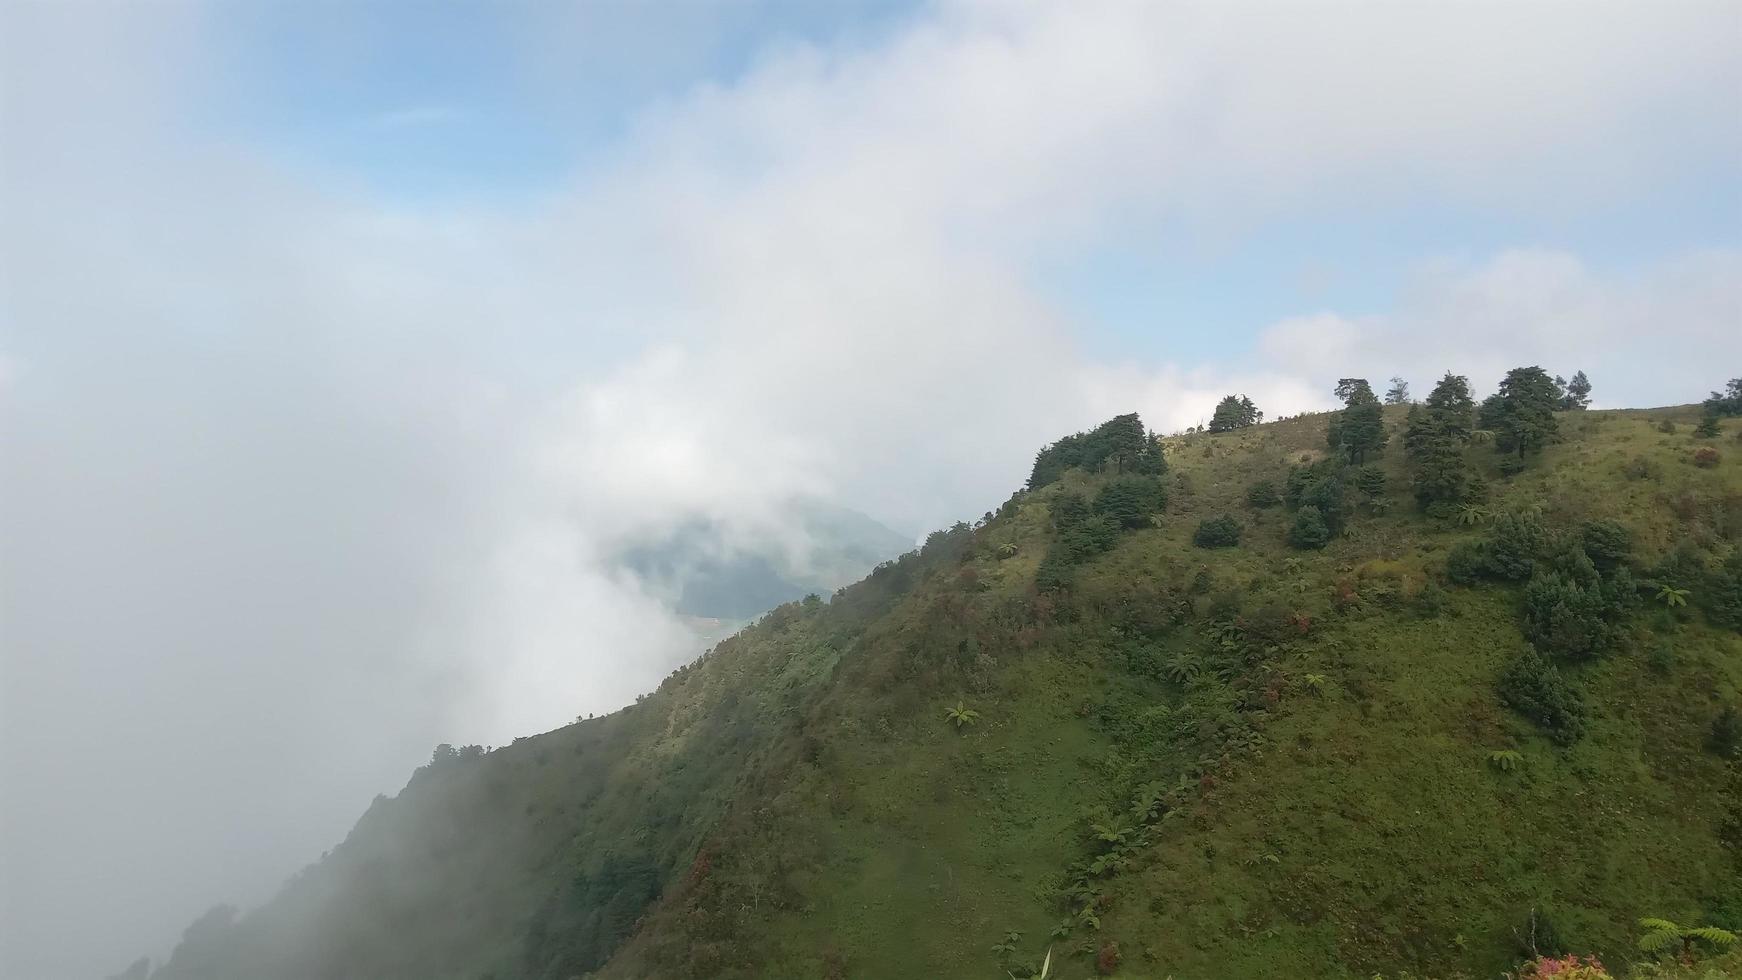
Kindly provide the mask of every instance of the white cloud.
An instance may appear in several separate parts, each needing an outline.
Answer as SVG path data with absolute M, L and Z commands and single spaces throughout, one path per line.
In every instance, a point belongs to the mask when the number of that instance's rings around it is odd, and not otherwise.
M 1594 275 L 1576 255 L 1532 248 L 1505 252 L 1480 263 L 1433 262 L 1425 264 L 1394 312 L 1351 318 L 1325 313 L 1282 321 L 1266 329 L 1259 346 L 1267 361 L 1300 376 L 1326 378 L 1364 374 L 1375 379 L 1401 374 L 1412 379 L 1420 392 L 1446 371 L 1468 375 L 1479 391 L 1491 389 L 1510 367 L 1537 363 L 1564 377 L 1584 369 L 1595 383 L 1595 403 L 1616 406 L 1691 402 L 1720 381 L 1726 365 L 1742 360 L 1742 251 L 1708 250 L 1674 256 L 1632 275 L 1605 278 Z

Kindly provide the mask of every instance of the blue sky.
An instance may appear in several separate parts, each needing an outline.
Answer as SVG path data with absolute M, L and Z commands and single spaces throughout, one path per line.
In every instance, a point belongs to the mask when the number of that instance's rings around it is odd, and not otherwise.
M 439 210 L 478 205 L 524 207 L 573 184 L 621 145 L 637 118 L 703 87 L 733 87 L 760 59 L 803 45 L 848 55 L 880 46 L 930 11 L 912 2 L 797 3 L 780 0 L 725 0 L 674 4 L 582 3 L 562 8 L 517 4 L 240 5 L 214 8 L 210 48 L 220 83 L 208 87 L 200 124 L 333 185 L 359 189 L 385 207 Z M 1094 356 L 1117 360 L 1207 359 L 1249 349 L 1265 326 L 1288 316 L 1325 310 L 1370 316 L 1390 309 L 1418 264 L 1432 259 L 1472 259 L 1519 247 L 1566 250 L 1603 275 L 1628 275 L 1679 251 L 1742 245 L 1742 190 L 1732 146 L 1718 142 L 1617 193 L 1544 208 L 1453 198 L 1400 181 L 1372 199 L 1348 184 L 1327 183 L 1323 196 L 1241 222 L 1237 230 L 1207 227 L 1195 216 L 1153 212 L 1030 257 L 1031 284 L 1073 319 L 1078 342 Z M 1672 126 L 1661 137 L 1642 124 L 1636 139 L 1686 137 Z
M 821 4 L 783 0 L 691 0 L 668 4 L 594 2 L 559 5 L 456 3 L 321 5 L 274 3 L 215 8 L 213 46 L 227 85 L 213 89 L 208 123 L 247 141 L 258 141 L 293 160 L 360 180 L 386 200 L 412 204 L 470 200 L 513 200 L 555 187 L 620 138 L 637 112 L 703 84 L 730 84 L 768 48 L 798 44 L 868 44 L 914 11 L 915 3 L 878 0 L 837 0 Z M 539 34 L 560 29 L 561 42 L 542 49 Z

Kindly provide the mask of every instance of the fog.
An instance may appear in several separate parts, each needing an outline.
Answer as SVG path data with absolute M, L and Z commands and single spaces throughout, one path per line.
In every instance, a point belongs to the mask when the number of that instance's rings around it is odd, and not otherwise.
M 993 508 L 1021 483 L 1036 447 L 1061 434 L 1134 409 L 1161 431 L 1198 423 L 1225 392 L 1248 391 L 1271 415 L 1329 407 L 1331 378 L 1405 373 L 1422 389 L 1449 367 L 1487 387 L 1515 363 L 1590 372 L 1599 405 L 1693 401 L 1742 359 L 1742 252 L 1701 244 L 1622 266 L 1547 241 L 1427 257 L 1384 309 L 1301 309 L 1207 354 L 1128 355 L 1093 341 L 1083 313 L 1041 286 L 1046 273 L 1147 223 L 1166 224 L 1200 257 L 1262 233 L 1265 221 L 1322 209 L 1385 209 L 1423 195 L 1483 212 L 1571 213 L 1633 186 L 1738 161 L 1742 124 L 1709 95 L 1739 89 L 1734 6 L 1643 5 L 1569 22 L 1561 7 L 1523 7 L 1503 26 L 1453 10 L 1407 18 L 1353 7 L 1288 18 L 1221 6 L 940 4 L 916 9 L 887 32 L 828 44 L 772 39 L 745 69 L 636 106 L 625 129 L 549 184 L 494 200 L 402 202 L 210 120 L 238 69 L 207 6 L 8 5 L 1 9 L 0 364 L 0 976 L 94 978 L 170 948 L 181 927 L 217 901 L 252 903 L 339 839 L 376 793 L 395 791 L 436 742 L 497 744 L 627 703 L 696 650 L 693 635 L 618 559 L 626 545 L 703 518 L 741 542 L 804 549 L 786 515 L 795 498 L 832 500 L 905 530 L 933 528 Z M 551 61 L 577 16 L 513 7 L 528 64 Z M 1159 322 L 1152 332 L 1201 352 L 1193 323 Z

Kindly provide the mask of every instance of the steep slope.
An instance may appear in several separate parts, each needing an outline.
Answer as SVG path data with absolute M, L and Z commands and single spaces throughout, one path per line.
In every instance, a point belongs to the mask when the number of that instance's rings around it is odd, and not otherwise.
M 1427 518 L 1413 504 L 1401 409 L 1386 410 L 1390 444 L 1358 469 L 1325 458 L 1330 414 L 1165 441 L 1165 474 L 1146 449 L 1043 453 L 1036 482 L 974 528 L 958 526 L 826 601 L 783 605 L 626 710 L 484 754 L 442 754 L 395 798 L 378 800 L 347 841 L 255 913 L 204 919 L 155 977 L 397 978 L 1026 976 L 1051 949 L 1055 976 L 1332 977 L 1387 973 L 1494 976 L 1532 951 L 1577 950 L 1628 963 L 1639 916 L 1742 927 L 1742 775 L 1715 747 L 1722 710 L 1742 701 L 1742 636 L 1727 596 L 1741 594 L 1742 487 L 1732 422 L 1716 443 L 1658 429 L 1693 410 L 1563 414 L 1559 439 L 1522 467 L 1487 443 L 1459 450 L 1478 480 L 1462 507 Z M 1264 480 L 1291 500 L 1272 506 L 1248 489 Z M 1692 465 L 1695 449 L 1719 445 L 1715 466 Z M 1303 524 L 1331 531 L 1321 551 Z

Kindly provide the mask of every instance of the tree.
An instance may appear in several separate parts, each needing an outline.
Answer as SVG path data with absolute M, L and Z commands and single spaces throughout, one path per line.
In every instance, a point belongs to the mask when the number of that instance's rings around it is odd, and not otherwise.
M 1394 376 L 1390 379 L 1392 384 L 1386 393 L 1384 400 L 1386 405 L 1400 405 L 1410 403 L 1409 385 L 1402 377 Z
M 1742 378 L 1735 378 L 1728 382 L 1724 391 L 1715 391 L 1702 403 L 1707 412 L 1725 417 L 1742 415 Z
M 1721 434 L 1720 417 L 1716 412 L 1708 410 L 1697 427 L 1693 431 L 1693 435 L 1697 438 L 1711 439 L 1717 437 Z
M 1552 379 L 1538 366 L 1516 368 L 1508 372 L 1495 396 L 1484 402 L 1484 414 L 1490 417 L 1484 427 L 1496 430 L 1498 447 L 1503 451 L 1515 451 L 1520 458 L 1540 450 L 1558 434 L 1558 427 L 1554 414 L 1560 399 Z
M 1078 468 L 1094 472 L 1111 463 L 1116 471 L 1159 475 L 1165 471 L 1166 463 L 1160 445 L 1144 426 L 1139 415 L 1131 413 L 1113 418 L 1087 433 L 1080 432 L 1063 438 L 1044 448 L 1037 454 L 1028 484 L 1029 490 L 1038 489 L 1057 481 L 1069 469 Z
M 1345 378 L 1340 380 L 1334 392 L 1345 401 L 1345 409 L 1329 423 L 1327 441 L 1331 447 L 1342 451 L 1350 461 L 1358 464 L 1363 463 L 1367 452 L 1380 450 L 1386 442 L 1381 404 L 1366 380 Z
M 1292 547 L 1303 550 L 1315 550 L 1324 548 L 1330 539 L 1330 531 L 1319 509 L 1315 506 L 1305 505 L 1297 512 L 1295 521 L 1288 533 L 1287 540 Z
M 1513 661 L 1501 675 L 1498 685 L 1500 697 L 1504 703 L 1547 730 L 1550 738 L 1562 745 L 1572 744 L 1582 736 L 1586 722 L 1586 712 L 1582 697 L 1536 649 L 1528 649 Z
M 1215 408 L 1207 431 L 1214 433 L 1227 432 L 1235 429 L 1253 425 L 1262 420 L 1263 414 L 1246 395 L 1230 395 L 1224 397 Z
M 1564 383 L 1560 406 L 1561 410 L 1568 411 L 1588 410 L 1592 385 L 1584 372 L 1581 370 L 1576 372 L 1571 381 Z M 1555 382 L 1560 383 L 1558 376 Z

